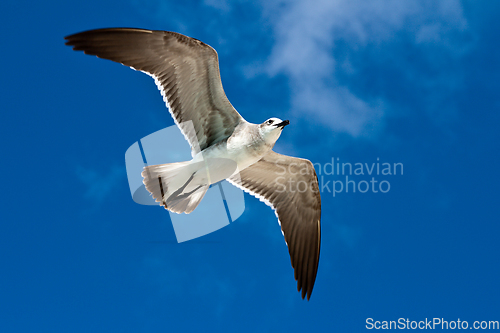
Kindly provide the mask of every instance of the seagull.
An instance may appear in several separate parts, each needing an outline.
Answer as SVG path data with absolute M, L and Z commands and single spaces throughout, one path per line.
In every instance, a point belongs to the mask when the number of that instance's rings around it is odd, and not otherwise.
M 175 122 L 191 146 L 192 161 L 146 166 L 142 173 L 144 184 L 155 200 L 169 211 L 188 214 L 193 211 L 202 199 L 210 185 L 226 179 L 234 185 L 271 206 L 277 217 L 288 248 L 298 292 L 309 300 L 315 283 L 319 262 L 321 235 L 321 201 L 316 173 L 312 163 L 308 160 L 275 153 L 272 149 L 288 121 L 273 117 L 260 124 L 248 123 L 233 107 L 224 93 L 220 76 L 217 52 L 210 46 L 198 40 L 175 32 L 129 28 L 109 28 L 85 31 L 65 37 L 67 45 L 72 46 L 74 50 L 117 62 L 152 76 Z

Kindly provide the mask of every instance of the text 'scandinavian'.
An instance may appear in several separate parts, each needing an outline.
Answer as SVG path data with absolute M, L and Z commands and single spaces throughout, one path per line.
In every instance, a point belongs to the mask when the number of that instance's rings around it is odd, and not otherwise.
M 211 47 L 198 40 L 173 32 L 123 28 L 113 28 L 87 31 L 66 37 L 68 45 L 87 54 L 114 61 L 146 73 L 154 78 L 175 121 L 192 147 L 192 160 L 184 162 L 147 166 L 142 173 L 145 186 L 160 205 L 173 212 L 189 214 L 197 207 L 210 185 L 225 179 L 271 206 L 275 211 L 287 244 L 299 291 L 309 299 L 316 279 L 320 250 L 320 227 L 321 203 L 316 174 L 310 161 L 276 153 L 272 149 L 283 129 L 290 121 L 271 118 L 260 124 L 249 123 L 235 110 L 225 95 L 220 78 L 217 52 Z M 288 190 L 286 184 L 305 184 Z

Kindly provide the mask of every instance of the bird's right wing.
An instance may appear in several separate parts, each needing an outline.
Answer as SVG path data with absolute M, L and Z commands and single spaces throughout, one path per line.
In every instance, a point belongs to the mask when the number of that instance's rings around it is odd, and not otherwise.
M 65 37 L 67 45 L 73 46 L 73 50 L 82 50 L 85 54 L 94 55 L 100 58 L 108 59 L 147 73 L 154 78 L 175 121 L 190 144 L 195 153 L 230 136 L 237 125 L 244 120 L 230 103 L 224 92 L 220 77 L 217 53 L 212 47 L 198 40 L 173 32 L 125 28 L 110 28 L 86 31 Z M 184 126 L 188 120 L 192 122 L 194 133 Z
M 319 262 L 321 235 L 320 221 L 321 215 L 321 201 L 316 173 L 312 164 L 309 160 L 283 155 L 270 151 L 259 161 L 243 170 L 235 177 L 229 179 L 231 183 L 263 201 L 274 209 L 277 216 L 288 247 L 292 266 L 294 268 L 298 291 L 302 290 L 302 297 L 310 298 L 315 281 Z

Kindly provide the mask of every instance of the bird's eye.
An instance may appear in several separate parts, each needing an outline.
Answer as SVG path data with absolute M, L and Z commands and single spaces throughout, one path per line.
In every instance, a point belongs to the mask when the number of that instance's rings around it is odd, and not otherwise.
M 273 120 L 269 120 L 266 122 L 270 125 L 273 124 Z

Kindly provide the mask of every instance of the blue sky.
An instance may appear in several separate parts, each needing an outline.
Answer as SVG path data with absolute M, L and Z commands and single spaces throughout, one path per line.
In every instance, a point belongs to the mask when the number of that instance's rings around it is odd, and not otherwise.
M 195 331 L 320 331 L 357 332 L 365 330 L 365 319 L 384 320 L 439 318 L 447 320 L 500 320 L 498 195 L 500 162 L 498 153 L 499 131 L 499 5 L 495 2 L 449 1 L 216 1 L 54 1 L 34 3 L 23 0 L 0 3 L 3 69 L 2 74 L 2 194 L 0 220 L 0 332 L 146 332 Z M 303 157 L 323 166 L 334 158 L 347 163 L 403 163 L 404 174 L 374 176 L 378 182 L 385 180 L 391 185 L 387 193 L 360 192 L 322 193 L 322 249 L 316 284 L 310 302 L 303 301 L 297 292 L 288 253 L 273 211 L 257 200 L 245 194 L 246 211 L 238 220 L 218 232 L 179 245 L 165 209 L 135 204 L 130 196 L 124 162 L 125 151 L 134 141 L 174 123 L 149 76 L 107 61 L 77 53 L 64 45 L 64 36 L 84 30 L 104 27 L 134 27 L 176 31 L 202 40 L 218 50 L 223 86 L 232 104 L 249 121 L 259 123 L 272 116 L 291 120 L 276 146 L 278 152 Z M 324 175 L 324 182 L 345 181 L 345 175 Z M 351 178 L 358 182 L 372 180 L 367 174 Z

